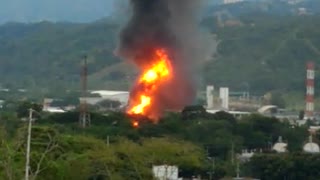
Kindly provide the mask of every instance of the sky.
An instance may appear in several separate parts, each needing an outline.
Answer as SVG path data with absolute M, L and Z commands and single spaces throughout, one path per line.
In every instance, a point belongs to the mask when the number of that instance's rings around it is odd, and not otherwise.
M 18 22 L 34 22 L 46 20 L 51 21 L 60 21 L 83 22 L 88 22 L 100 19 L 110 15 L 114 9 L 114 4 L 116 0 L 0 0 L 0 24 L 13 21 Z

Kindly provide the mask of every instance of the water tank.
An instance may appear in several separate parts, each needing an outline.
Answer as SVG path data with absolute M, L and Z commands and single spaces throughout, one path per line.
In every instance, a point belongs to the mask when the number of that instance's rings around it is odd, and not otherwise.
M 309 138 L 309 142 L 304 145 L 303 147 L 303 151 L 307 153 L 319 153 L 320 151 L 319 145 L 313 142 L 312 137 L 311 135 Z

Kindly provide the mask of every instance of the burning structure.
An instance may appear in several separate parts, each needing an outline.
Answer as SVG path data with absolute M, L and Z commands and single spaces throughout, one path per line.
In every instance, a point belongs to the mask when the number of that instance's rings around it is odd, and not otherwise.
M 159 120 L 164 110 L 170 109 L 173 110 L 180 110 L 194 99 L 195 95 L 195 88 L 193 74 L 193 65 L 192 61 L 196 59 L 199 60 L 205 56 L 201 57 L 199 40 L 197 37 L 197 13 L 203 2 L 200 0 L 186 0 L 182 1 L 178 0 L 131 0 L 132 14 L 131 18 L 120 33 L 119 42 L 116 52 L 117 55 L 137 66 L 141 73 L 131 90 L 128 105 L 127 113 L 131 115 L 142 115 L 156 122 Z

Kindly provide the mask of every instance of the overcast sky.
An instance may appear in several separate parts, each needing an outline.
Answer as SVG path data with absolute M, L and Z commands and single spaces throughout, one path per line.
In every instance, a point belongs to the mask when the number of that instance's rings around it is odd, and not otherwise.
M 93 21 L 110 15 L 114 7 L 114 0 L 0 0 L 0 23 L 11 21 L 26 22 L 32 22 L 44 20 L 57 21 L 61 21 L 84 22 Z

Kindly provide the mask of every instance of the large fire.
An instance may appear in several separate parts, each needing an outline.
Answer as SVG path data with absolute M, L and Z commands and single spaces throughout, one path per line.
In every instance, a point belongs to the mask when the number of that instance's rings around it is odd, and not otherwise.
M 141 115 L 149 118 L 155 120 L 158 118 L 156 114 L 155 115 L 153 110 L 156 99 L 154 98 L 157 91 L 161 85 L 165 82 L 169 81 L 172 74 L 172 67 L 170 63 L 170 60 L 167 53 L 164 49 L 156 49 L 153 58 L 149 61 L 152 62 L 149 66 L 142 68 L 142 73 L 139 78 L 136 85 L 137 89 L 135 93 L 131 94 L 129 102 L 129 107 L 127 113 L 131 115 Z
M 150 120 L 157 123 L 166 111 L 180 111 L 187 105 L 193 102 L 196 94 L 195 83 L 195 67 L 193 67 L 194 61 L 202 61 L 204 57 L 210 57 L 206 52 L 207 48 L 203 47 L 201 41 L 203 36 L 198 33 L 198 13 L 204 0 L 129 0 L 131 9 L 131 17 L 123 28 L 119 34 L 119 42 L 114 54 L 125 60 L 129 61 L 138 67 L 141 73 L 130 90 L 130 96 L 126 113 L 131 118 L 133 127 L 138 127 L 140 122 Z M 209 49 L 212 49 L 210 44 Z

